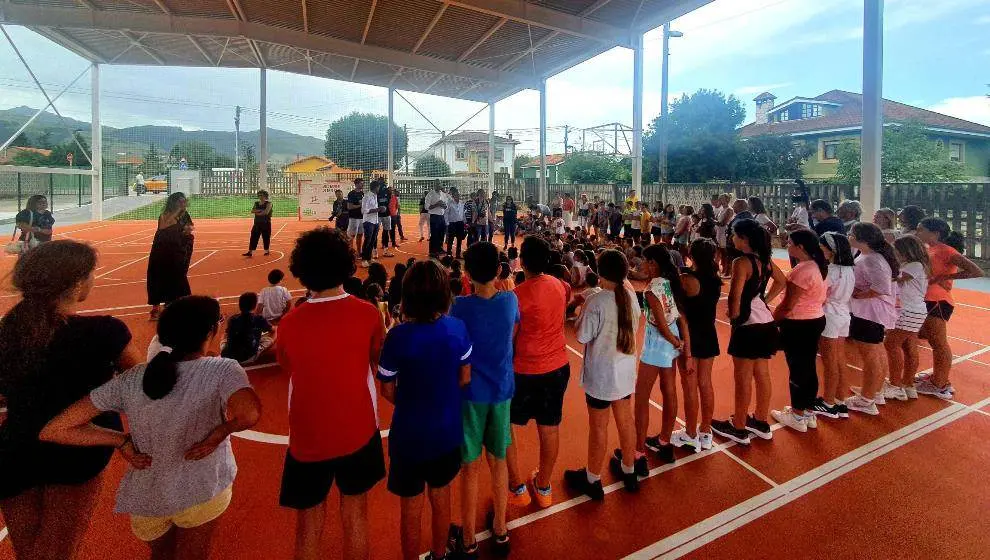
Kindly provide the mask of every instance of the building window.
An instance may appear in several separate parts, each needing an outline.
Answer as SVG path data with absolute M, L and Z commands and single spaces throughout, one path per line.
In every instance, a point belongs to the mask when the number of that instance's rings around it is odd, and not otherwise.
M 822 157 L 823 161 L 838 161 L 838 149 L 841 144 L 841 141 L 824 141 L 823 144 L 823 148 Z
M 789 120 L 789 108 L 783 110 L 778 113 L 778 117 L 780 122 L 785 122 Z
M 467 151 L 466 147 L 455 147 L 455 160 L 460 161 L 465 161 L 467 158 Z
M 958 162 L 964 162 L 964 144 L 961 142 L 949 142 L 949 157 L 951 161 Z
M 802 119 L 815 118 L 821 116 L 821 106 L 816 104 L 802 104 Z
M 496 162 L 499 162 L 504 161 L 504 149 L 502 148 L 496 148 L 494 151 L 494 158 Z

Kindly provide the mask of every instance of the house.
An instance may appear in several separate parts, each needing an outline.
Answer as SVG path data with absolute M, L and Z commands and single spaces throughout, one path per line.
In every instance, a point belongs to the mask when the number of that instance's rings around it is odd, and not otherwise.
M 286 165 L 282 172 L 287 173 L 315 173 L 321 168 L 329 165 L 333 165 L 332 161 L 322 156 L 307 156 L 301 157 Z
M 51 155 L 51 150 L 31 147 L 14 147 L 12 146 L 0 151 L 0 165 L 10 165 L 18 155 L 33 153 L 46 158 Z
M 548 184 L 564 183 L 564 177 L 557 171 L 566 158 L 563 154 L 546 154 L 547 181 Z M 540 163 L 538 155 L 529 163 L 521 167 L 524 179 L 538 179 L 540 175 Z
M 838 148 L 843 142 L 860 138 L 863 121 L 863 102 L 860 94 L 839 90 L 833 90 L 814 97 L 796 97 L 776 106 L 775 96 L 768 92 L 762 93 L 754 99 L 756 106 L 756 121 L 739 128 L 739 134 L 744 138 L 769 134 L 786 135 L 809 144 L 813 154 L 805 161 L 803 168 L 805 178 L 815 180 L 827 179 L 835 176 L 838 165 Z M 990 127 L 906 104 L 884 99 L 882 103 L 884 126 L 895 126 L 900 123 L 911 122 L 920 123 L 930 134 L 932 141 L 947 147 L 948 158 L 963 163 L 969 180 L 980 182 L 990 182 Z
M 426 149 L 423 153 L 433 155 L 447 163 L 453 174 L 484 173 L 489 172 L 488 159 L 489 136 L 487 132 L 464 131 L 444 136 Z M 507 137 L 495 136 L 494 149 L 494 172 L 499 173 L 506 173 L 512 176 L 513 172 L 513 163 L 515 156 L 515 146 L 520 143 L 513 139 L 510 133 Z

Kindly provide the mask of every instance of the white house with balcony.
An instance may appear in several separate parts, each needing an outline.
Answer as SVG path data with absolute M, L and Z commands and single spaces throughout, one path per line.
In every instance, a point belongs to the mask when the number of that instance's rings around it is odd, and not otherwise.
M 442 137 L 423 152 L 423 155 L 431 154 L 447 163 L 453 174 L 482 173 L 489 173 L 488 161 L 489 153 L 489 136 L 487 132 L 462 131 Z M 513 175 L 513 163 L 515 156 L 515 148 L 520 142 L 513 139 L 510 133 L 505 137 L 495 135 L 493 172 Z

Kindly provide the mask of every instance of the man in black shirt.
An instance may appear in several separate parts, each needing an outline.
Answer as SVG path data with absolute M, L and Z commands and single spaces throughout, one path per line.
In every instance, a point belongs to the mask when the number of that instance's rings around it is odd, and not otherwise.
M 388 243 L 390 234 L 392 234 L 391 215 L 389 209 L 389 205 L 391 196 L 390 189 L 388 189 L 384 178 L 377 179 L 378 185 L 378 189 L 377 194 L 379 210 L 378 214 L 382 236 L 381 241 L 384 257 L 392 257 L 395 255 L 388 250 Z M 391 244 L 395 247 L 394 236 Z
M 254 218 L 254 223 L 250 234 L 249 245 L 249 250 L 241 256 L 251 257 L 258 246 L 259 237 L 262 238 L 265 256 L 269 255 L 271 232 L 271 216 L 273 208 L 272 204 L 269 200 L 269 193 L 265 190 L 258 190 L 258 201 L 254 203 L 252 210 Z
M 356 239 L 356 249 L 362 248 L 363 232 L 362 225 L 363 221 L 363 217 L 361 209 L 361 203 L 364 196 L 364 187 L 362 178 L 356 178 L 354 181 L 354 189 L 348 193 L 346 198 L 348 215 L 348 221 L 347 234 L 352 239 Z
M 820 236 L 827 232 L 831 232 L 845 234 L 846 231 L 842 220 L 833 215 L 833 209 L 830 203 L 825 200 L 819 199 L 812 202 L 810 206 L 811 214 L 813 221 L 813 228 L 816 234 Z

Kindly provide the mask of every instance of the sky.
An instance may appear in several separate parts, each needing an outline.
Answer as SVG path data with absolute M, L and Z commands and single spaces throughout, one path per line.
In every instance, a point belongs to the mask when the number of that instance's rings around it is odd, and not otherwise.
M 753 97 L 767 90 L 783 101 L 795 96 L 815 96 L 833 89 L 861 92 L 862 0 L 717 0 L 671 23 L 684 36 L 670 40 L 670 99 L 706 87 L 739 97 L 747 111 L 747 123 L 753 119 Z M 985 0 L 885 0 L 884 97 L 990 126 L 990 4 Z M 258 129 L 258 70 L 106 66 L 101 70 L 103 124 L 118 127 L 152 124 L 179 126 L 188 129 L 233 130 L 234 105 L 245 107 L 240 130 Z M 548 153 L 563 152 L 565 127 L 570 127 L 569 144 L 580 148 L 582 128 L 615 122 L 632 125 L 633 52 L 617 47 L 548 80 Z M 387 89 L 274 71 L 268 71 L 268 127 L 322 138 L 330 121 L 353 111 L 387 113 Z M 88 67 L 87 61 L 24 28 L 7 27 L 13 39 L 44 86 L 54 95 Z M 510 132 L 520 141 L 519 152 L 534 153 L 538 150 L 539 98 L 535 91 L 524 91 L 496 104 L 496 129 L 499 134 Z M 481 110 L 464 128 L 487 131 L 488 115 L 483 104 L 412 93 L 401 92 L 440 129 L 450 131 Z M 0 109 L 23 105 L 39 107 L 46 103 L 8 43 L 0 41 Z M 660 112 L 660 29 L 645 35 L 644 127 Z M 411 149 L 424 147 L 440 135 L 398 95 L 395 101 L 395 122 L 409 127 Z M 64 115 L 88 121 L 90 117 L 90 80 L 86 74 L 55 104 Z

